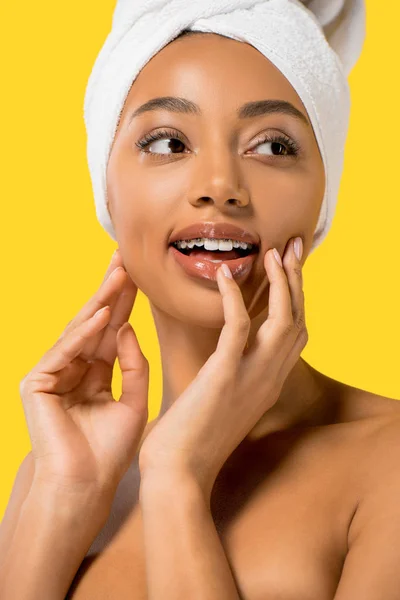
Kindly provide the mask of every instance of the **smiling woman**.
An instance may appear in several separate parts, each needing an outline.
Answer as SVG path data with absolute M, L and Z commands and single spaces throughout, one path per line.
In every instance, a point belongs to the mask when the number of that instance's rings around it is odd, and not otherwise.
M 33 450 L 21 470 L 0 537 L 0 590 L 2 599 L 124 598 L 163 600 L 200 597 L 219 600 L 270 598 L 324 600 L 398 600 L 399 504 L 398 446 L 400 406 L 396 401 L 346 385 L 317 371 L 300 356 L 308 340 L 302 277 L 303 264 L 328 233 L 340 180 L 349 113 L 349 93 L 346 77 L 361 51 L 364 28 L 363 2 L 357 0 L 338 3 L 279 0 L 222 2 L 117 2 L 112 31 L 95 64 L 85 98 L 89 164 L 99 220 L 118 245 L 101 288 L 68 325 L 62 336 L 20 384 Z M 149 365 L 128 322 L 139 289 L 148 297 L 160 345 L 163 377 L 162 407 L 156 419 L 147 423 Z M 111 395 L 112 370 L 117 356 L 122 372 L 122 396 L 116 403 Z M 25 549 L 26 535 L 38 542 Z
M 258 249 L 244 259 L 226 256 L 225 260 L 233 269 L 248 308 L 259 290 L 265 291 L 267 284 L 263 260 L 266 250 L 275 247 L 282 256 L 288 238 L 301 236 L 307 255 L 312 244 L 325 189 L 325 173 L 320 151 L 303 104 L 292 86 L 276 67 L 251 45 L 210 33 L 196 33 L 173 41 L 154 56 L 142 70 L 131 87 L 120 116 L 107 167 L 107 197 L 110 216 L 128 272 L 154 305 L 171 315 L 202 327 L 222 327 L 223 314 L 216 283 L 217 259 L 212 245 L 201 251 L 208 256 L 187 258 L 180 252 L 166 252 L 171 242 L 197 240 L 209 237 L 235 241 L 253 241 Z M 261 293 L 251 316 L 266 315 L 267 296 Z M 235 240 L 227 231 L 229 225 L 241 226 Z M 188 287 L 193 289 L 191 303 L 182 302 L 182 295 L 188 295 Z M 190 234 L 178 232 L 183 225 L 191 227 Z M 182 266 L 191 277 L 178 277 Z

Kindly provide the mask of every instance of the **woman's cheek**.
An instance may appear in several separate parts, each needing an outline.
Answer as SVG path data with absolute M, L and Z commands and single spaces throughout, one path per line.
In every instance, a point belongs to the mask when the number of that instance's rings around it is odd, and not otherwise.
M 300 171 L 299 175 L 292 180 L 286 190 L 283 191 L 285 200 L 284 205 L 281 205 L 281 213 L 294 219 L 296 224 L 303 229 L 313 229 L 313 224 L 317 222 L 322 203 L 324 192 L 324 178 L 321 179 L 321 173 L 316 169 L 315 174 L 311 174 L 307 171 Z

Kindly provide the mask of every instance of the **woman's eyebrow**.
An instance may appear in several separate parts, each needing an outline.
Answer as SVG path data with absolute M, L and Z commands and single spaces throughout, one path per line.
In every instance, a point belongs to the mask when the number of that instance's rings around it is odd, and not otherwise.
M 278 113 L 286 114 L 298 119 L 309 127 L 309 122 L 306 116 L 292 104 L 284 100 L 266 99 L 267 100 L 252 101 L 244 104 L 236 110 L 238 119 L 247 119 L 267 114 Z M 171 112 L 198 115 L 202 114 L 200 107 L 195 103 L 185 98 L 181 98 L 172 96 L 164 96 L 151 99 L 143 104 L 133 111 L 129 118 L 128 127 L 129 127 L 133 119 L 143 113 L 155 110 L 166 110 Z

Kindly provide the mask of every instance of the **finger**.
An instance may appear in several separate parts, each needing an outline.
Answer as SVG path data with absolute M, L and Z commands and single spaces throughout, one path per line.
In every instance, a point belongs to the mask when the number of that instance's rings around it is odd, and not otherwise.
M 94 361 L 96 352 L 107 330 L 108 323 L 105 328 L 97 332 L 95 335 L 88 339 L 83 349 L 81 353 L 88 357 L 88 361 Z M 124 287 L 119 287 L 113 294 L 107 303 L 110 308 L 110 321 L 112 318 L 113 312 L 118 302 L 120 296 Z
M 113 294 L 115 286 L 115 278 L 121 284 L 122 284 L 120 272 L 126 272 L 122 264 L 122 260 L 119 250 L 113 256 L 104 278 L 98 290 L 81 309 L 71 321 L 67 325 L 60 337 L 61 337 L 88 319 L 92 317 L 95 312 L 107 304 L 110 305 L 109 299 L 111 301 L 113 300 L 108 296 Z
M 104 391 L 111 392 L 113 367 L 117 356 L 117 334 L 119 330 L 128 320 L 132 310 L 137 291 L 137 287 L 132 280 L 128 277 L 122 290 L 119 294 L 110 311 L 110 318 L 106 326 L 87 341 L 82 351 L 92 364 L 85 374 L 84 387 L 87 395 L 94 397 Z
M 283 258 L 283 265 L 287 275 L 291 300 L 293 320 L 294 324 L 299 332 L 305 325 L 305 313 L 304 302 L 303 283 L 302 266 L 294 251 L 294 239 L 292 239 L 288 245 Z
M 268 305 L 268 316 L 257 332 L 252 346 L 249 351 L 248 356 L 260 355 L 261 362 L 265 362 L 266 352 L 271 356 L 287 355 L 287 343 L 293 344 L 293 319 L 290 292 L 287 278 L 283 267 L 277 261 L 274 254 L 273 248 L 266 253 L 264 259 L 264 263 L 270 283 Z
M 100 397 L 101 392 L 105 390 L 111 392 L 112 371 L 115 359 L 110 363 L 105 364 L 103 361 L 96 361 L 95 353 L 107 329 L 108 322 L 104 327 L 95 332 L 91 336 L 87 338 L 80 350 L 79 357 L 81 360 L 74 361 L 57 374 L 57 389 L 59 393 L 69 391 L 75 386 L 80 382 L 82 392 L 93 398 Z M 107 305 L 110 313 L 109 320 L 111 319 L 113 310 L 117 302 L 123 288 L 123 279 L 119 273 L 120 283 L 109 283 L 114 287 L 108 299 Z M 72 328 L 61 336 L 60 340 L 81 325 L 76 325 L 73 330 Z
M 32 370 L 30 373 L 53 373 L 66 367 L 80 354 L 87 340 L 101 329 L 105 327 L 110 317 L 110 310 L 109 306 L 105 306 L 96 313 L 92 317 L 69 332 L 62 338 L 57 341 L 54 345 L 42 358 Z M 87 360 L 87 356 L 83 355 L 83 360 Z
M 106 281 L 109 276 L 113 270 L 119 266 L 123 266 L 123 263 L 121 254 L 119 248 L 117 248 L 114 252 L 112 256 L 108 267 L 105 273 L 103 280 L 103 282 Z
M 149 365 L 147 360 L 140 348 L 135 332 L 130 324 L 126 322 L 117 334 L 117 343 L 118 359 L 122 375 L 122 392 L 119 401 L 136 410 L 147 422 L 148 412 L 148 395 L 149 373 Z
M 117 355 L 117 334 L 119 330 L 128 320 L 131 314 L 137 293 L 137 287 L 130 277 L 128 277 L 124 287 L 118 297 L 114 307 L 112 307 L 110 320 L 106 326 L 98 335 L 102 336 L 99 343 L 92 353 L 94 359 L 105 361 L 108 365 L 113 365 Z M 87 347 L 86 352 L 91 353 L 91 348 Z M 93 340 L 94 344 L 97 336 L 94 336 Z
M 298 360 L 302 351 L 308 342 L 308 332 L 306 327 L 305 314 L 305 301 L 303 287 L 303 283 L 302 266 L 294 251 L 294 238 L 289 243 L 283 259 L 283 263 L 288 279 L 292 305 L 293 318 L 295 333 L 297 337 L 291 350 L 283 362 L 281 369 L 278 375 L 278 379 L 283 383 Z
M 95 313 L 106 305 L 110 307 L 114 304 L 117 298 L 122 289 L 127 277 L 126 271 L 122 267 L 117 267 L 90 300 L 85 305 L 72 321 L 69 322 L 59 338 L 60 340 L 72 331 L 92 317 Z
M 299 359 L 302 351 L 307 344 L 309 339 L 308 332 L 306 328 L 305 328 L 300 331 L 293 347 L 284 361 L 276 378 L 282 387 L 289 374 Z
M 220 267 L 217 271 L 217 281 L 222 298 L 225 322 L 222 328 L 217 344 L 216 353 L 220 358 L 232 364 L 237 364 L 241 357 L 246 344 L 250 327 L 250 318 L 245 305 L 241 290 L 235 280 L 224 275 L 223 269 Z

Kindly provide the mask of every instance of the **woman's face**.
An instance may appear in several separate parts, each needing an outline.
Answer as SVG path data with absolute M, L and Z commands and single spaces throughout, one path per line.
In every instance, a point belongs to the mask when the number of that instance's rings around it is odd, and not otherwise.
M 131 88 L 123 109 L 107 167 L 108 206 L 125 267 L 130 276 L 156 308 L 182 321 L 206 327 L 222 327 L 224 320 L 221 298 L 216 280 L 189 276 L 173 258 L 169 243 L 172 234 L 192 224 L 206 221 L 231 223 L 248 231 L 260 240 L 259 250 L 251 271 L 238 280 L 247 308 L 266 275 L 263 260 L 267 250 L 275 246 L 282 256 L 289 240 L 299 234 L 304 241 L 303 264 L 310 249 L 323 198 L 325 185 L 324 167 L 307 113 L 295 90 L 275 66 L 251 45 L 207 32 L 173 41 L 156 54 L 142 69 Z M 303 115 L 305 119 L 279 111 L 239 118 L 238 109 L 245 103 L 261 100 L 279 100 L 289 103 Z M 130 118 L 133 112 L 151 99 L 165 96 L 183 98 L 199 106 L 199 112 L 181 112 L 157 108 Z M 168 130 L 164 136 L 141 149 L 138 145 L 149 134 L 155 134 L 164 129 Z M 267 308 L 268 295 L 264 293 L 251 314 L 253 318 Z

